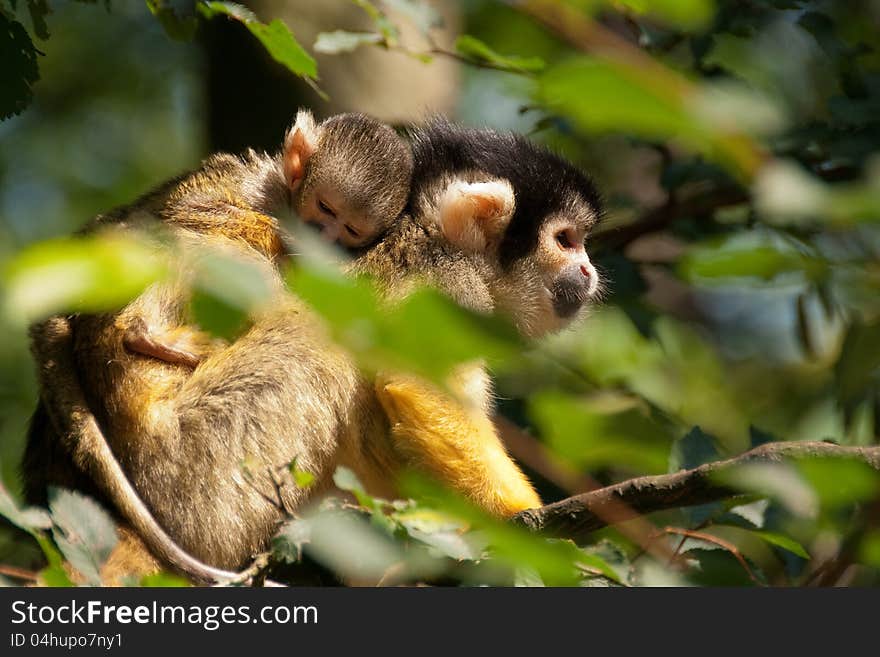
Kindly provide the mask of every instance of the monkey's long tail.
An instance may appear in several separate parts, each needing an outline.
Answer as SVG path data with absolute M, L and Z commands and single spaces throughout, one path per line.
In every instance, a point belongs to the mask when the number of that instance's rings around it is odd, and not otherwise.
M 94 481 L 127 522 L 131 524 L 153 553 L 179 573 L 188 576 L 198 583 L 207 584 L 242 581 L 242 575 L 205 564 L 186 552 L 164 531 L 140 497 L 117 460 L 87 403 L 75 370 L 72 347 L 72 333 L 69 318 L 57 316 L 31 327 L 32 350 L 38 366 L 38 374 L 43 401 L 62 443 L 78 467 Z

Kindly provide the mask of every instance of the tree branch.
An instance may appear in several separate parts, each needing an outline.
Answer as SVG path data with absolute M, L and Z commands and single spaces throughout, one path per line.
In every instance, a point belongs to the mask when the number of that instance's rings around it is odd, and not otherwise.
M 668 202 L 647 212 L 632 223 L 599 231 L 590 238 L 592 244 L 606 252 L 619 250 L 644 235 L 664 230 L 676 220 L 683 217 L 700 216 L 710 214 L 718 209 L 747 202 L 749 197 L 746 191 L 740 188 L 731 186 L 716 188 L 692 198 L 680 201 L 671 198 Z
M 696 468 L 671 474 L 640 477 L 578 495 L 535 509 L 526 510 L 513 517 L 512 521 L 531 530 L 576 540 L 608 525 L 608 506 L 629 509 L 625 517 L 615 513 L 614 522 L 622 522 L 655 511 L 697 505 L 738 496 L 742 492 L 715 482 L 717 475 L 729 472 L 741 465 L 755 463 L 776 463 L 788 460 L 815 458 L 847 458 L 860 460 L 880 472 L 880 446 L 868 447 L 848 447 L 822 442 L 776 442 L 763 445 L 730 459 L 705 464 Z

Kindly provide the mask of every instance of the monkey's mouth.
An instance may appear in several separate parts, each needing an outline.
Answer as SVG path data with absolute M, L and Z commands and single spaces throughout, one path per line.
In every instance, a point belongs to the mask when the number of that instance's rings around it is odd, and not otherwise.
M 592 297 L 592 291 L 590 287 L 582 284 L 574 284 L 564 280 L 556 283 L 549 291 L 551 296 L 554 312 L 560 319 L 569 319 L 574 317 L 580 310 Z

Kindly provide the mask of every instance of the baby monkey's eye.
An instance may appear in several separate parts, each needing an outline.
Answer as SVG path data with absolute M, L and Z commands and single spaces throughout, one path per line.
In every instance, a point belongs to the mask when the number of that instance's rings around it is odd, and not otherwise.
M 351 236 L 355 238 L 359 238 L 361 233 L 347 224 L 344 226 L 346 230 Z
M 330 216 L 335 218 L 336 214 L 334 210 L 327 205 L 322 199 L 318 199 L 317 203 L 320 210 L 326 214 Z

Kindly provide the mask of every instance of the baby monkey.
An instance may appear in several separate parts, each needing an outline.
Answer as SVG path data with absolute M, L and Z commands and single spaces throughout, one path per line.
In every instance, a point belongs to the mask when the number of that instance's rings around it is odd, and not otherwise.
M 235 208 L 248 207 L 261 215 L 273 217 L 285 210 L 285 202 L 305 223 L 316 225 L 326 239 L 349 249 L 361 249 L 376 241 L 402 212 L 408 194 L 413 164 L 410 148 L 393 129 L 366 115 L 354 113 L 337 115 L 317 124 L 309 111 L 299 110 L 293 125 L 286 133 L 280 155 L 266 161 L 252 153 L 237 162 L 230 162 L 233 156 L 222 154 L 208 159 L 202 169 L 183 181 L 172 193 L 169 205 L 178 202 L 183 211 L 196 200 L 200 210 L 241 195 L 246 203 L 234 203 Z M 190 327 L 165 325 L 154 316 L 151 324 L 129 312 L 124 328 L 123 344 L 128 351 L 164 361 L 193 368 L 217 346 L 218 342 Z M 180 224 L 199 233 L 207 227 L 201 224 L 197 213 Z M 210 222 L 213 228 L 217 218 L 212 216 Z

